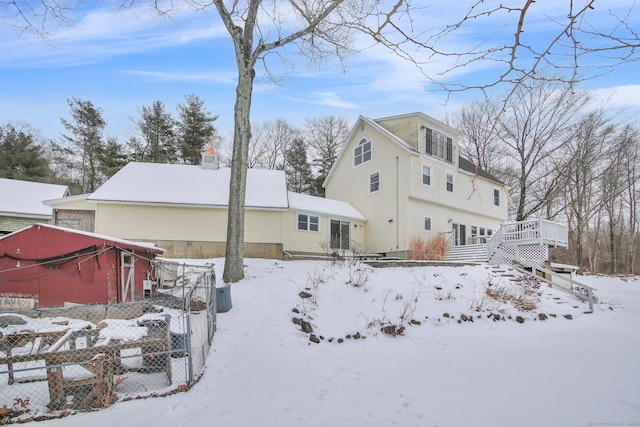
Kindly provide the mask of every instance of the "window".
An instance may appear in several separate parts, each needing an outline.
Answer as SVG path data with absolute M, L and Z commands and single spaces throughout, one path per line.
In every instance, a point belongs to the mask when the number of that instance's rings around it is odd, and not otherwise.
M 431 167 L 427 165 L 423 164 L 422 167 L 422 184 L 428 186 L 432 185 L 431 184 Z
M 372 148 L 371 141 L 363 138 L 355 148 L 354 151 L 354 166 L 357 166 L 363 163 L 370 161 L 372 157 Z
M 453 174 L 447 172 L 446 175 L 446 191 L 452 193 L 453 193 L 454 189 L 454 178 Z
M 432 227 L 432 222 L 431 217 L 425 216 L 424 215 L 423 222 L 423 230 L 426 231 L 431 231 Z
M 297 227 L 298 230 L 309 231 L 319 231 L 319 217 L 317 216 L 302 214 L 298 214 Z
M 429 155 L 449 163 L 453 163 L 453 142 L 451 138 L 437 131 L 425 127 L 425 133 L 426 137 L 425 142 L 425 152 Z
M 493 191 L 493 202 L 494 206 L 500 206 L 500 190 L 496 188 L 494 188 Z
M 369 175 L 369 193 L 375 193 L 379 191 L 380 191 L 380 174 L 379 172 L 375 172 Z

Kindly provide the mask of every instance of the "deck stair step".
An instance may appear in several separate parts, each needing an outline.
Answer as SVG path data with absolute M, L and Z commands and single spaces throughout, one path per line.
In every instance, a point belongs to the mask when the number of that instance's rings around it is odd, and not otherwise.
M 466 262 L 487 262 L 487 249 L 485 244 L 477 244 L 475 245 L 470 245 L 454 246 L 449 248 L 445 257 L 445 260 L 449 261 Z

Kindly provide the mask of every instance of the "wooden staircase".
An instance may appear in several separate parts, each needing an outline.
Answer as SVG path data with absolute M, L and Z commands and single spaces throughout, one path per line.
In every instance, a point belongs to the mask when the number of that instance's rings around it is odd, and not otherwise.
M 487 248 L 486 244 L 475 244 L 471 245 L 450 246 L 445 257 L 445 261 L 458 262 L 473 262 L 484 263 L 488 262 L 487 252 Z

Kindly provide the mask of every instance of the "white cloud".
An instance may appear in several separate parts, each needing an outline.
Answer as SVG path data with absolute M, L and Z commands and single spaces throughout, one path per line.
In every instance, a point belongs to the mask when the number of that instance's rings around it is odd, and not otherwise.
M 225 84 L 235 84 L 235 75 L 230 72 L 209 72 L 195 73 L 191 72 L 177 73 L 172 73 L 153 71 L 129 70 L 122 72 L 125 74 L 131 74 L 149 78 L 157 81 L 180 82 L 220 83 Z
M 589 91 L 594 103 L 614 108 L 619 107 L 640 107 L 640 85 L 626 85 L 622 86 L 615 86 L 607 88 L 602 88 Z

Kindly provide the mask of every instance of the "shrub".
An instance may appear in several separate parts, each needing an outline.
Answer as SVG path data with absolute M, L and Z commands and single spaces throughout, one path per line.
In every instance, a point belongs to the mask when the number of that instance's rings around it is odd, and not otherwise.
M 447 251 L 447 246 L 445 237 L 442 235 L 438 235 L 426 240 L 421 237 L 414 237 L 411 241 L 409 250 L 411 259 L 418 260 L 436 260 L 438 261 L 444 259 Z

